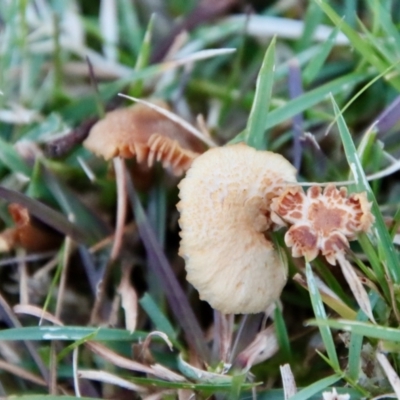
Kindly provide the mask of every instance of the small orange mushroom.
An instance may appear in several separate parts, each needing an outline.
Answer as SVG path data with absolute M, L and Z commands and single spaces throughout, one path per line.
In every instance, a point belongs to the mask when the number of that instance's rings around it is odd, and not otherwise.
M 108 160 L 114 157 L 130 158 L 135 157 L 138 163 L 146 162 L 150 167 L 156 159 L 162 162 L 165 167 L 170 167 L 177 176 L 183 172 L 203 148 L 200 142 L 179 125 L 155 110 L 143 104 L 137 103 L 131 107 L 114 110 L 106 114 L 105 118 L 97 122 L 92 128 L 87 139 L 83 142 L 84 146 L 97 155 L 103 157 Z M 168 109 L 167 103 L 157 100 L 152 103 L 162 108 Z
M 62 238 L 60 234 L 45 224 L 38 220 L 31 217 L 27 209 L 19 204 L 11 203 L 8 207 L 9 212 L 16 226 L 4 230 L 0 235 L 0 251 L 10 251 L 17 247 L 21 247 L 29 251 L 44 251 L 56 248 L 61 242 Z
M 287 279 L 286 263 L 280 253 L 266 235 L 272 224 L 270 213 L 271 200 L 280 194 L 286 182 L 295 182 L 296 170 L 283 156 L 267 151 L 259 151 L 244 144 L 230 146 L 213 148 L 196 158 L 179 186 L 181 200 L 177 206 L 181 214 L 179 222 L 181 229 L 180 255 L 186 260 L 187 279 L 199 292 L 200 298 L 207 301 L 214 308 L 226 314 L 253 313 L 265 311 L 270 304 L 279 298 Z

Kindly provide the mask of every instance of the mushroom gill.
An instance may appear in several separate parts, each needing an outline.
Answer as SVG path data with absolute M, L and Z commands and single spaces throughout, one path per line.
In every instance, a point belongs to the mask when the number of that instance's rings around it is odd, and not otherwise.
M 180 254 L 186 261 L 187 280 L 199 291 L 200 298 L 207 301 L 214 308 L 224 313 L 254 313 L 263 311 L 279 297 L 287 279 L 286 262 L 264 233 L 271 227 L 270 208 L 272 199 L 280 194 L 285 182 L 295 182 L 295 169 L 283 156 L 267 151 L 258 151 L 244 144 L 239 144 L 225 147 L 212 148 L 195 159 L 185 178 L 179 184 L 181 202 L 177 206 L 181 214 L 179 222 L 181 230 Z
M 114 157 L 131 158 L 136 157 L 137 162 L 151 164 L 155 161 L 154 153 L 164 166 L 171 167 L 175 174 L 180 174 L 188 165 L 188 154 L 195 156 L 204 149 L 202 144 L 178 124 L 155 110 L 145 105 L 138 103 L 130 107 L 115 110 L 106 114 L 105 118 L 97 122 L 92 128 L 87 139 L 83 142 L 84 146 L 97 155 L 103 157 L 108 160 Z M 152 103 L 164 109 L 168 109 L 167 103 L 155 99 Z M 155 139 L 161 136 L 165 139 L 161 142 Z M 165 152 L 164 148 L 173 149 Z M 158 148 L 162 144 L 163 148 Z

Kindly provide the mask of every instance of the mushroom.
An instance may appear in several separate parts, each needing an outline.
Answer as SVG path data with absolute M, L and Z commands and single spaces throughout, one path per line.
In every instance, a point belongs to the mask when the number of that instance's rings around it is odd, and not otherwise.
M 305 194 L 300 186 L 289 187 L 271 202 L 272 218 L 276 222 L 284 221 L 291 225 L 285 235 L 285 242 L 287 246 L 292 247 L 292 257 L 304 257 L 309 262 L 316 258 L 320 251 L 330 264 L 334 265 L 338 263 L 347 282 L 358 304 L 371 321 L 375 322 L 370 301 L 367 293 L 360 278 L 346 257 L 346 252 L 349 248 L 349 241 L 356 239 L 356 235 L 362 232 L 368 232 L 375 218 L 371 212 L 371 204 L 368 200 L 365 192 L 352 194 L 348 197 L 346 188 L 337 189 L 333 184 L 329 184 L 323 192 L 320 186 L 311 186 Z
M 119 156 L 123 158 L 131 158 L 135 157 L 138 163 L 147 162 L 150 167 L 156 159 L 162 162 L 165 167 L 171 167 L 172 171 L 177 175 L 181 174 L 188 164 L 188 157 L 194 159 L 202 149 L 201 143 L 179 125 L 155 110 L 143 104 L 138 103 L 130 107 L 115 110 L 106 114 L 105 118 L 97 122 L 92 128 L 87 139 L 83 142 L 84 146 L 97 155 L 103 157 L 107 160 Z M 156 100 L 152 103 L 164 109 L 168 109 L 167 104 L 160 100 Z M 153 135 L 164 138 L 156 141 Z M 166 147 L 172 151 L 165 151 Z
M 292 247 L 292 256 L 297 257 L 303 256 L 309 261 L 315 259 L 320 251 L 330 264 L 335 265 L 339 253 L 344 253 L 349 246 L 349 240 L 354 240 L 359 232 L 368 232 L 373 222 L 374 218 L 370 210 L 371 206 L 365 193 L 357 193 L 347 196 L 347 189 L 343 187 L 338 189 L 331 183 L 323 192 L 319 186 L 311 186 L 306 194 L 300 186 L 289 187 L 273 200 L 271 207 L 274 213 L 272 217 L 274 221 L 279 222 L 275 218 L 276 213 L 284 221 L 292 224 L 285 236 L 285 242 L 288 247 Z
M 285 260 L 266 235 L 272 224 L 270 217 L 271 200 L 280 194 L 286 182 L 295 182 L 296 170 L 283 156 L 267 151 L 258 151 L 244 144 L 238 144 L 210 149 L 195 159 L 185 178 L 179 184 L 179 196 L 181 200 L 177 206 L 181 214 L 179 221 L 181 230 L 180 254 L 186 261 L 187 280 L 199 291 L 200 298 L 207 301 L 213 308 L 226 314 L 253 313 L 262 312 L 273 302 L 278 299 L 287 279 L 287 269 Z
M 14 248 L 21 247 L 31 252 L 38 251 L 44 251 L 53 249 L 60 245 L 62 240 L 61 235 L 50 227 L 39 220 L 31 216 L 26 208 L 16 203 L 11 203 L 8 207 L 9 212 L 16 226 L 4 230 L 0 235 L 0 252 L 3 251 L 7 252 L 13 250 Z

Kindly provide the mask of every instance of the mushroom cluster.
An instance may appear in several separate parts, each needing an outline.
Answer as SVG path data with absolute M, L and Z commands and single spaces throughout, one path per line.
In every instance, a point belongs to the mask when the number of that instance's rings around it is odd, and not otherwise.
M 160 113 L 144 104 L 138 103 L 130 107 L 118 109 L 107 113 L 104 119 L 100 120 L 92 127 L 88 137 L 82 144 L 97 155 L 109 160 L 115 157 L 130 158 L 136 157 L 138 163 L 147 163 L 150 167 L 156 160 L 162 162 L 164 167 L 170 168 L 175 175 L 180 175 L 188 168 L 192 161 L 202 150 L 202 144 L 179 125 Z M 164 109 L 168 109 L 167 104 L 160 100 L 156 100 L 152 103 Z
M 279 249 L 275 248 L 268 235 L 271 230 L 278 227 L 290 226 L 285 235 L 285 244 L 291 248 L 293 257 L 302 257 L 311 262 L 320 252 L 333 266 L 338 262 L 348 283 L 360 306 L 373 321 L 373 316 L 367 294 L 345 254 L 351 240 L 355 239 L 357 234 L 368 231 L 374 220 L 366 193 L 356 193 L 348 196 L 346 188 L 337 189 L 332 183 L 323 190 L 318 186 L 312 186 L 306 193 L 296 181 L 296 169 L 281 155 L 266 151 L 258 151 L 242 143 L 209 150 L 195 159 L 185 178 L 179 183 L 180 201 L 177 207 L 181 214 L 179 222 L 181 229 L 180 254 L 186 261 L 187 280 L 199 291 L 200 298 L 207 301 L 213 308 L 225 314 L 250 313 L 263 312 L 279 297 L 287 279 L 286 262 Z
M 296 170 L 283 156 L 267 151 L 258 151 L 244 144 L 237 144 L 229 146 L 214 148 L 209 150 L 195 159 L 185 178 L 179 183 L 180 201 L 177 206 L 181 216 L 179 222 L 181 229 L 180 255 L 186 260 L 187 280 L 198 290 L 201 298 L 209 302 L 212 307 L 226 314 L 233 313 L 253 313 L 265 311 L 270 304 L 279 298 L 287 279 L 287 269 L 285 260 L 269 239 L 267 233 L 271 226 L 271 200 L 281 194 L 287 182 L 295 182 Z

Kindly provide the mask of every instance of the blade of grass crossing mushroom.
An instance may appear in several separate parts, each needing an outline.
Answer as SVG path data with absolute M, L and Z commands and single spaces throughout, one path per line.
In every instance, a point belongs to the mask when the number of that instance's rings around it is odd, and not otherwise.
M 375 222 L 373 227 L 373 231 L 378 244 L 379 253 L 383 256 L 383 260 L 389 272 L 395 283 L 400 284 L 400 271 L 398 267 L 398 261 L 394 246 L 380 210 L 374 195 L 367 180 L 361 164 L 360 159 L 350 133 L 343 117 L 333 97 L 331 97 L 338 127 L 341 137 L 346 156 L 348 162 L 355 181 L 355 189 L 360 192 L 366 191 L 368 200 L 372 202 L 372 206 L 371 210 L 375 218 Z
M 137 226 L 149 259 L 149 265 L 154 268 L 160 280 L 162 280 L 165 294 L 170 305 L 171 309 L 184 332 L 187 340 L 203 360 L 208 360 L 209 353 L 204 340 L 203 333 L 192 310 L 185 294 L 174 274 L 162 249 L 158 242 L 154 233 L 148 221 L 143 208 L 137 196 L 131 179 L 127 178 L 127 182 L 128 194 L 132 209 L 135 215 Z
M 306 273 L 308 286 L 312 305 L 314 314 L 318 320 L 327 320 L 325 309 L 312 271 L 311 266 L 307 261 L 306 263 Z M 340 370 L 340 367 L 335 345 L 330 329 L 326 327 L 323 329 L 320 328 L 320 333 L 328 355 L 330 361 L 335 370 Z
M 260 71 L 257 78 L 255 94 L 252 107 L 246 128 L 246 143 L 260 150 L 268 148 L 268 138 L 265 134 L 265 127 L 272 94 L 272 90 L 274 78 L 275 60 L 275 48 L 276 38 L 274 37 L 266 51 Z

